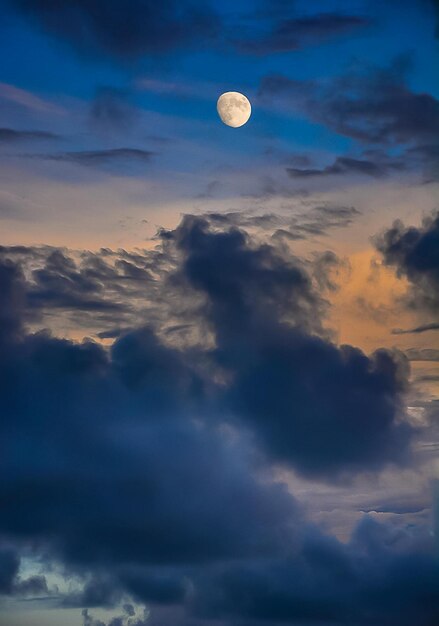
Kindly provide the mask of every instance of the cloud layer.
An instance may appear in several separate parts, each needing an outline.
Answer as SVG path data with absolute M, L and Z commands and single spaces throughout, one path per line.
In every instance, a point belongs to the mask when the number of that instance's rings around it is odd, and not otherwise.
M 151 326 L 123 331 L 108 351 L 89 340 L 79 343 L 58 339 L 43 331 L 31 335 L 26 329 L 36 291 L 16 260 L 2 259 L 0 276 L 3 298 L 0 310 L 0 373 L 4 390 L 1 398 L 2 434 L 10 443 L 0 462 L 3 477 L 0 498 L 8 504 L 0 521 L 0 532 L 15 548 L 5 548 L 1 554 L 0 579 L 3 594 L 48 593 L 46 580 L 18 580 L 19 546 L 31 544 L 84 580 L 82 592 L 57 595 L 60 606 L 84 607 L 84 624 L 94 624 L 89 608 L 115 605 L 127 598 L 156 607 L 182 607 L 196 619 L 295 621 L 327 621 L 365 624 L 373 618 L 384 624 L 408 623 L 416 612 L 423 626 L 439 610 L 431 592 L 438 578 L 437 565 L 427 551 L 422 555 L 413 536 L 392 537 L 384 526 L 364 523 L 347 547 L 313 527 L 285 484 L 275 479 L 270 470 L 279 464 L 323 481 L 406 461 L 413 430 L 404 419 L 402 396 L 407 384 L 407 367 L 402 355 L 382 350 L 369 358 L 353 346 L 333 346 L 322 328 L 323 303 L 303 265 L 280 248 L 258 243 L 237 227 L 220 228 L 209 218 L 187 216 L 174 231 L 162 231 L 160 252 L 171 269 L 161 278 L 177 299 L 182 290 L 194 294 L 199 318 L 214 341 L 186 348 L 168 343 Z M 37 295 L 47 308 L 60 306 L 49 294 L 65 291 L 55 285 L 80 279 L 60 251 L 52 252 L 50 267 L 35 277 L 47 287 Z M 100 291 L 90 276 L 80 293 Z M 388 595 L 379 593 L 383 580 L 390 585 Z M 77 306 L 64 298 L 63 307 Z

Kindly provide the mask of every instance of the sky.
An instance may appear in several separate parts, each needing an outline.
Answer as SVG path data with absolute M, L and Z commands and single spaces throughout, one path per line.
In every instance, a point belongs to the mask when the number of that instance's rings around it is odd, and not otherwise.
M 439 4 L 434 0 L 181 0 L 0 0 L 0 279 L 0 626 L 414 626 L 439 624 L 439 95 L 438 66 Z M 250 120 L 240 128 L 227 127 L 217 116 L 216 101 L 226 90 L 243 92 L 253 105 Z

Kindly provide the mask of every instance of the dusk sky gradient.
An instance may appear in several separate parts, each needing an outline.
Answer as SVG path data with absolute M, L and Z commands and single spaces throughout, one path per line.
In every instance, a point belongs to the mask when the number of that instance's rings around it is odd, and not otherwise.
M 439 5 L 435 0 L 181 0 L 0 0 L 0 515 L 0 626 L 437 626 L 439 619 L 439 85 L 438 77 Z M 221 123 L 216 110 L 217 98 L 226 90 L 244 93 L 253 106 L 250 121 L 236 130 Z

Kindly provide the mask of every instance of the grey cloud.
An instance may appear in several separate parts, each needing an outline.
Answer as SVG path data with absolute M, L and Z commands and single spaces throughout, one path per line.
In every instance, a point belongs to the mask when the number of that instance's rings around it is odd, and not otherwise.
M 258 38 L 250 37 L 238 39 L 234 42 L 240 51 L 248 54 L 263 55 L 279 53 L 298 50 L 310 45 L 321 44 L 322 41 L 352 33 L 357 30 L 371 25 L 372 21 L 367 17 L 337 13 L 324 13 L 305 17 L 289 17 L 278 20 L 273 26 L 271 32 Z
M 303 178 L 349 174 L 357 174 L 369 176 L 376 178 L 384 176 L 391 170 L 400 170 L 404 165 L 396 163 L 390 166 L 388 164 L 376 162 L 370 160 L 358 159 L 347 157 L 337 157 L 333 163 L 321 169 L 312 169 L 286 168 L 287 173 L 293 178 Z
M 29 141 L 36 141 L 55 140 L 59 138 L 59 136 L 53 133 L 47 131 L 31 130 L 20 130 L 9 128 L 0 128 L 0 143 L 12 144 Z
M 115 162 L 119 164 L 123 162 L 128 162 L 149 163 L 151 158 L 157 154 L 152 151 L 135 148 L 112 148 L 114 149 L 83 151 L 79 151 L 40 155 L 32 156 L 48 160 L 69 162 L 87 166 L 101 166 L 110 164 Z
M 402 144 L 407 146 L 430 144 L 431 138 L 439 135 L 439 101 L 431 94 L 414 92 L 408 87 L 405 76 L 407 62 L 398 58 L 390 67 L 384 69 L 378 68 L 361 68 L 343 76 L 337 77 L 328 82 L 298 81 L 282 75 L 265 76 L 260 85 L 260 96 L 265 99 L 280 98 L 289 105 L 291 110 L 306 116 L 340 134 L 357 140 L 362 143 L 388 146 Z
M 396 328 L 392 329 L 392 334 L 396 335 L 407 334 L 417 334 L 422 333 L 433 330 L 439 330 L 439 323 L 433 323 L 426 324 L 422 325 L 412 328 L 408 329 L 404 329 Z
M 67 43 L 80 53 L 92 57 L 109 57 L 115 60 L 126 61 L 141 58 L 147 55 L 162 54 L 173 50 L 190 46 L 194 39 L 208 41 L 216 36 L 220 23 L 218 16 L 208 4 L 193 0 L 182 5 L 173 0 L 168 0 L 159 3 L 148 0 L 131 0 L 128 5 L 122 0 L 108 0 L 103 4 L 98 0 L 20 0 L 11 3 L 14 9 L 21 11 L 26 18 L 36 20 L 46 31 L 56 38 Z
M 439 361 L 439 349 L 429 348 L 408 348 L 405 352 L 409 360 L 416 361 Z
M 436 313 L 439 309 L 439 214 L 436 213 L 424 219 L 421 227 L 405 227 L 401 221 L 394 222 L 393 226 L 374 238 L 377 249 L 382 253 L 385 265 L 394 267 L 398 275 L 407 277 L 412 286 L 408 298 L 408 304 L 415 309 L 423 309 Z M 439 329 L 439 325 L 434 322 L 408 330 L 416 333 Z M 396 329 L 396 333 L 407 332 Z

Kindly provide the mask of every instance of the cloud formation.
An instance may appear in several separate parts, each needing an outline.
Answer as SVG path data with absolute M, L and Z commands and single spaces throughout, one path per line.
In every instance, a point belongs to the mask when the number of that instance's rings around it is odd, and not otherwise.
M 404 359 L 380 350 L 371 359 L 350 345 L 338 348 L 314 334 L 320 330 L 320 302 L 305 271 L 297 262 L 293 264 L 267 246 L 253 249 L 242 231 L 235 230 L 219 233 L 209 231 L 208 222 L 187 217 L 174 234 L 178 246 L 185 254 L 181 278 L 206 296 L 205 313 L 213 328 L 216 340 L 215 361 L 231 375 L 232 382 L 225 394 L 227 407 L 255 432 L 263 447 L 274 460 L 289 464 L 305 474 L 327 476 L 344 470 L 379 465 L 384 458 L 397 460 L 407 444 L 409 434 L 404 424 L 398 422 L 398 395 L 405 385 Z
M 418 93 L 411 90 L 406 81 L 407 61 L 399 58 L 389 68 L 360 68 L 341 76 L 325 81 L 300 81 L 291 79 L 283 75 L 266 76 L 261 82 L 260 93 L 263 98 L 281 97 L 294 109 L 311 117 L 313 121 L 323 124 L 335 132 L 363 143 L 390 146 L 400 144 L 412 145 L 431 144 L 431 138 L 439 134 L 439 101 L 429 93 Z
M 128 4 L 122 0 L 108 0 L 103 3 L 99 0 L 20 0 L 12 4 L 28 18 L 33 18 L 51 35 L 66 42 L 83 54 L 108 56 L 114 59 L 132 59 L 151 54 L 160 54 L 190 44 L 194 38 L 207 40 L 216 34 L 219 19 L 207 4 L 195 0 L 182 4 L 172 0 L 165 0 L 159 3 L 148 0 L 131 0 Z
M 36 268 L 33 283 L 20 264 L 28 249 L 18 248 L 1 263 L 0 356 L 2 434 L 9 442 L 7 454 L 0 457 L 0 499 L 9 503 L 0 519 L 0 533 L 18 548 L 2 554 L 0 571 L 4 594 L 14 594 L 19 563 L 16 550 L 28 543 L 84 580 L 82 591 L 58 595 L 59 606 L 83 606 L 84 624 L 95 624 L 92 607 L 113 606 L 128 599 L 155 607 L 179 607 L 195 619 L 270 621 L 328 620 L 364 624 L 372 618 L 384 624 L 409 623 L 417 606 L 419 623 L 426 626 L 438 609 L 436 601 L 425 602 L 437 580 L 437 565 L 427 549 L 423 557 L 414 537 L 392 537 L 382 525 L 359 528 L 349 547 L 324 535 L 308 522 L 304 511 L 285 485 L 270 473 L 277 464 L 324 481 L 405 461 L 413 431 L 403 419 L 402 400 L 408 373 L 403 356 L 381 349 L 369 358 L 353 346 L 336 347 L 326 336 L 321 323 L 326 305 L 316 290 L 304 264 L 273 245 L 258 243 L 237 226 L 219 225 L 214 218 L 187 216 L 174 231 L 162 231 L 158 255 L 169 270 L 161 277 L 174 303 L 183 289 L 197 302 L 198 315 L 214 342 L 185 348 L 168 342 L 151 326 L 121 331 L 109 350 L 87 339 L 81 343 L 56 338 L 44 331 L 32 334 L 25 328 L 36 296 L 49 308 L 77 306 L 65 299 L 65 284 L 77 295 L 99 292 L 98 274 L 93 274 L 90 259 L 80 273 L 59 250 L 50 254 L 42 271 Z M 45 580 L 22 580 L 22 593 L 48 593 Z M 378 592 L 384 580 L 391 590 L 385 597 Z M 402 593 L 405 598 L 400 611 L 395 598 Z M 126 612 L 118 618 L 123 625 L 130 616 Z
M 402 169 L 403 165 L 399 163 L 390 164 L 363 159 L 357 159 L 349 157 L 337 157 L 333 163 L 321 169 L 315 168 L 302 169 L 300 168 L 286 168 L 287 173 L 293 178 L 305 178 L 327 176 L 350 174 L 357 175 L 364 175 L 378 178 L 387 174 L 389 170 L 395 170 Z
M 149 162 L 156 152 L 135 148 L 113 148 L 109 149 L 86 151 L 75 151 L 51 154 L 37 155 L 43 159 L 64 162 L 69 162 L 85 166 L 101 166 L 110 165 L 116 161 L 119 165 L 124 162 L 130 163 L 134 162 L 143 163 Z
M 323 13 L 317 15 L 302 17 L 284 17 L 276 21 L 269 33 L 258 38 L 244 38 L 234 42 L 239 50 L 245 53 L 257 55 L 264 55 L 298 50 L 306 46 L 319 44 L 323 41 L 351 33 L 372 23 L 370 19 L 361 16 L 333 13 Z
M 12 144 L 15 143 L 29 141 L 53 140 L 58 138 L 58 136 L 51 132 L 35 130 L 18 130 L 10 128 L 0 128 L 0 143 Z
M 401 221 L 396 221 L 392 227 L 376 238 L 375 242 L 378 250 L 382 253 L 385 265 L 394 267 L 399 276 L 405 276 L 411 284 L 411 290 L 409 296 L 409 305 L 415 308 L 423 308 L 434 313 L 439 311 L 439 213 L 424 219 L 421 227 L 405 227 Z M 415 329 L 409 332 L 420 332 L 436 328 L 437 324 L 431 323 Z

